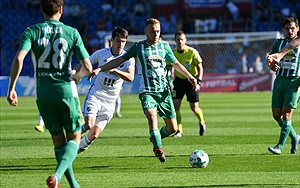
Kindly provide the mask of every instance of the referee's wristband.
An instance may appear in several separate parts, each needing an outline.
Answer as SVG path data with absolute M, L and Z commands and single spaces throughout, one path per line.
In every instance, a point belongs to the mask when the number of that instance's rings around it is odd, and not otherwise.
M 201 85 L 202 80 L 201 80 L 197 78 L 197 84 L 200 85 Z

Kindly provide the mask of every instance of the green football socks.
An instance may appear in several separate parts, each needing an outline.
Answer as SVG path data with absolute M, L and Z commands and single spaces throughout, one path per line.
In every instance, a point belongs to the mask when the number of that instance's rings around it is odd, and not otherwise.
M 292 121 L 291 119 L 289 120 L 283 120 L 283 122 L 281 128 L 280 136 L 279 141 L 277 145 L 282 149 L 287 139 L 287 138 L 291 132 L 292 129 L 295 132 L 293 128 L 292 127 Z M 296 135 L 295 136 L 296 138 Z
M 71 187 L 75 187 L 75 186 L 79 188 L 80 187 L 74 176 L 73 167 L 71 166 L 73 165 L 69 166 L 66 170 L 64 174 L 65 175 L 68 182 Z M 58 160 L 59 154 L 61 150 L 64 147 L 56 147 L 55 150 L 55 155 L 58 162 Z
M 291 124 L 290 131 L 289 135 L 293 141 L 295 138 L 296 140 L 297 134 L 293 128 Z M 281 120 L 277 121 L 278 125 L 281 127 L 282 127 L 283 121 L 283 119 L 279 119 Z
M 76 142 L 72 140 L 68 142 L 67 142 L 65 146 L 61 147 L 55 147 L 55 155 L 58 162 L 56 169 L 56 173 L 58 174 L 58 179 L 60 182 L 61 178 L 64 173 L 68 181 L 71 186 L 79 186 L 79 185 L 75 179 L 73 171 L 72 164 L 76 157 L 77 156 L 78 146 L 77 142 Z
M 168 127 L 164 126 L 160 129 L 161 139 L 162 139 L 171 135 L 167 130 L 167 128 Z
M 162 144 L 160 132 L 158 129 L 153 129 L 155 130 L 150 131 L 150 137 L 151 141 L 153 144 L 155 149 L 162 148 Z

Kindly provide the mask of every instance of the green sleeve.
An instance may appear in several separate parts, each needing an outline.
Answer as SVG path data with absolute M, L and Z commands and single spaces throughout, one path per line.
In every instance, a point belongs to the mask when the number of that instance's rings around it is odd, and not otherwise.
M 168 43 L 166 41 L 164 44 L 164 47 L 166 51 L 166 59 L 169 63 L 170 64 L 171 64 L 177 61 L 176 57 L 175 56 Z
M 75 43 L 74 48 L 74 53 L 76 57 L 78 60 L 82 60 L 86 58 L 89 58 L 90 57 L 85 47 L 81 37 L 78 31 L 76 29 L 74 32 Z
M 26 50 L 27 52 L 30 51 L 31 47 L 31 43 L 32 45 L 31 40 L 32 30 L 28 27 L 24 32 L 21 37 L 20 44 L 18 49 L 21 50 Z
M 125 60 L 129 60 L 130 58 L 138 56 L 137 55 L 137 43 L 135 43 L 135 44 L 131 46 L 129 50 L 128 50 L 126 54 L 123 55 L 123 57 Z
M 279 41 L 277 38 L 272 45 L 271 49 L 270 54 L 277 53 L 278 51 L 278 47 L 279 49 L 278 45 Z

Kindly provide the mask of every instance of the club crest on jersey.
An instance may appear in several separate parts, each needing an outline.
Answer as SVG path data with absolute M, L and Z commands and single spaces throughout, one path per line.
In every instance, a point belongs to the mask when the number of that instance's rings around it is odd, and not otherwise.
M 289 60 L 294 59 L 292 58 L 296 58 L 296 53 L 292 50 L 288 52 L 284 57 L 284 59 Z
M 163 58 L 158 55 L 151 55 L 148 59 L 148 60 L 152 66 L 153 67 L 155 68 L 160 67 L 161 63 L 162 65 L 163 59 Z

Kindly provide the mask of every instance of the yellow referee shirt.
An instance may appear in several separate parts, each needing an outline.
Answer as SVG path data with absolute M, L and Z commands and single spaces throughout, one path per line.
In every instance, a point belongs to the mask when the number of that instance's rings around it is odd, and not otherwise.
M 197 67 L 199 63 L 202 63 L 202 59 L 199 54 L 197 50 L 191 47 L 186 45 L 184 52 L 181 53 L 177 51 L 177 48 L 174 49 L 173 52 L 178 61 L 186 68 L 191 75 L 195 76 L 198 74 L 198 70 Z M 187 79 L 186 77 L 177 71 L 175 71 L 175 75 L 180 78 L 183 79 Z

